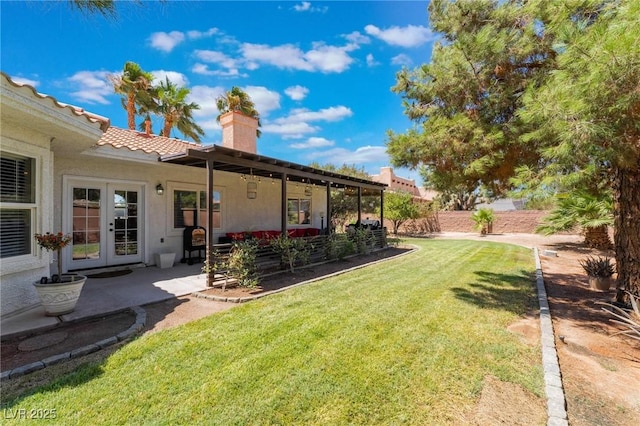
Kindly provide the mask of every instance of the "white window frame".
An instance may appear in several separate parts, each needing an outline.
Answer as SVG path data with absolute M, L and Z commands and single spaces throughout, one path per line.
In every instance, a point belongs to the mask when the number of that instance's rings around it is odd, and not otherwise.
M 48 176 L 50 169 L 44 157 L 50 154 L 37 147 L 23 145 L 20 151 L 3 146 L 2 151 L 6 153 L 29 158 L 34 160 L 33 198 L 35 202 L 27 203 L 5 202 L 0 202 L 0 209 L 5 209 L 28 210 L 30 213 L 30 232 L 32 236 L 36 233 L 43 233 L 43 227 L 48 227 L 54 221 L 50 220 L 46 223 L 43 223 L 43 219 L 39 216 L 42 210 L 43 196 L 43 184 L 45 181 L 45 175 Z M 49 257 L 44 250 L 40 250 L 35 241 L 35 238 L 31 238 L 30 245 L 30 252 L 22 255 L 14 256 L 1 259 L 2 267 L 2 275 L 22 272 L 47 266 Z M 50 233 L 55 230 L 49 230 Z

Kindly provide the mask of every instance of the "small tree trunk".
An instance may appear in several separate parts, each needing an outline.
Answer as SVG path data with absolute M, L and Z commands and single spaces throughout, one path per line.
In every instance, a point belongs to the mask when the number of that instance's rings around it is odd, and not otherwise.
M 129 93 L 127 97 L 127 116 L 128 128 L 131 130 L 135 130 L 135 112 L 136 114 L 135 98 L 133 93 Z
M 618 288 L 615 300 L 622 303 L 630 303 L 629 296 L 623 292 L 628 291 L 635 295 L 640 297 L 640 160 L 637 160 L 636 168 L 627 169 L 617 169 L 614 178 L 614 237 L 616 257 L 616 264 L 618 275 Z
M 608 228 L 605 224 L 600 226 L 596 227 L 585 228 L 585 238 L 584 243 L 589 247 L 605 250 L 611 249 L 613 246 L 609 237 Z

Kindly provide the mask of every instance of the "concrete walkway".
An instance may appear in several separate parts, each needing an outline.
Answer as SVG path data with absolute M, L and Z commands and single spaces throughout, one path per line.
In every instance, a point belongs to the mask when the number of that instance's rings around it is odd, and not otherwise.
M 46 317 L 42 306 L 38 304 L 27 310 L 18 314 L 2 318 L 0 325 L 0 331 L 3 338 L 54 327 L 61 322 L 69 322 L 88 319 L 113 313 L 137 306 L 140 306 L 182 296 L 206 289 L 206 276 L 201 273 L 202 264 L 187 265 L 182 263 L 171 268 L 161 269 L 155 266 L 132 268 L 130 274 L 108 278 L 88 278 L 83 288 L 75 310 L 68 314 L 57 317 Z

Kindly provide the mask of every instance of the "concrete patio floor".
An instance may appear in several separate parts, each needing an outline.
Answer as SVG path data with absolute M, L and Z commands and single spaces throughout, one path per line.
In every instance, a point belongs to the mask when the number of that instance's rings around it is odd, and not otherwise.
M 88 278 L 82 290 L 81 295 L 74 311 L 68 314 L 57 317 L 49 317 L 45 315 L 44 308 L 39 304 L 26 311 L 2 319 L 0 323 L 0 334 L 3 338 L 28 332 L 54 327 L 62 322 L 71 322 L 114 313 L 135 306 L 140 306 L 186 295 L 206 289 L 206 275 L 201 272 L 202 264 L 189 265 L 177 263 L 174 267 L 162 269 L 154 266 L 131 268 L 131 272 L 125 275 L 106 278 Z

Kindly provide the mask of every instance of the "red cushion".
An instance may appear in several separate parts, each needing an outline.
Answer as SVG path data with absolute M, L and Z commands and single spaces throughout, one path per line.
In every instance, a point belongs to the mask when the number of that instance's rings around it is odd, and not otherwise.
M 227 233 L 226 235 L 231 239 L 240 241 L 244 240 L 244 234 L 242 233 Z

